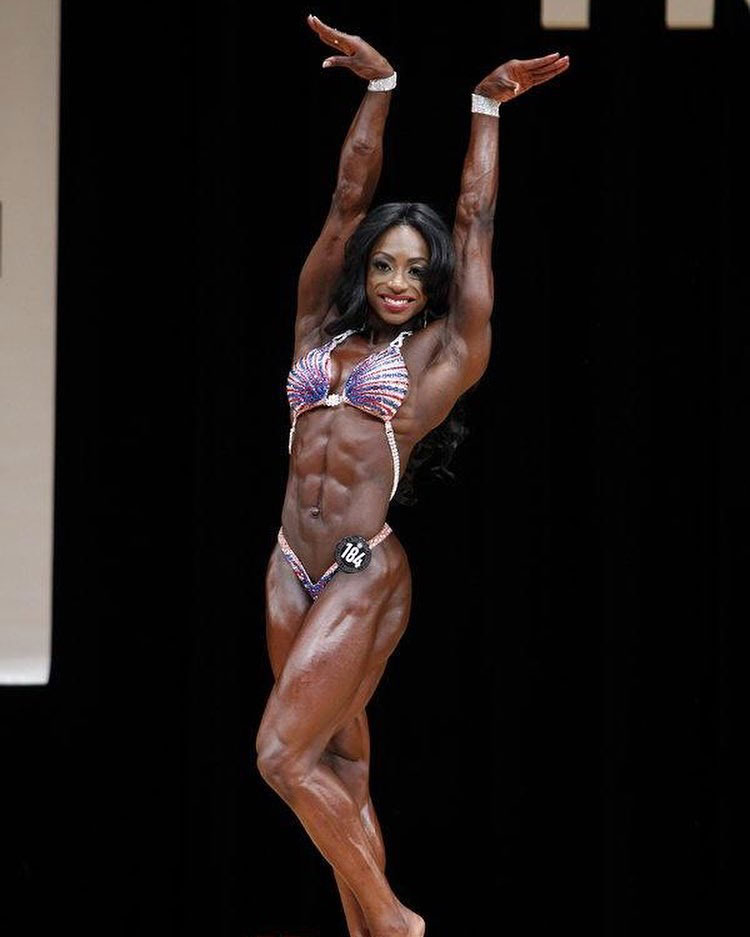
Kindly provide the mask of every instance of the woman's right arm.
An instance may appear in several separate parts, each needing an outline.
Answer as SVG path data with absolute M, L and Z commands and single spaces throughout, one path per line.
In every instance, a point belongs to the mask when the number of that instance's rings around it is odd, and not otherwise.
M 382 140 L 392 92 L 367 90 L 342 145 L 335 188 L 328 213 L 321 232 L 304 264 L 299 277 L 297 311 L 295 326 L 295 346 L 321 324 L 330 307 L 330 297 L 342 269 L 345 243 L 368 210 L 380 176 L 383 152 Z M 346 54 L 325 60 L 332 66 L 348 67 L 360 77 L 368 80 L 390 76 L 394 70 L 384 58 L 360 38 L 332 29 L 311 15 L 307 22 L 326 43 Z

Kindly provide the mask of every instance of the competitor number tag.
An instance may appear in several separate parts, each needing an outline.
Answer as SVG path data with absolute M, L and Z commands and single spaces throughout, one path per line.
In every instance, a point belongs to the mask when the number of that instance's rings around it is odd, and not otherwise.
M 367 539 L 357 535 L 345 537 L 337 543 L 335 553 L 335 558 L 341 570 L 348 573 L 354 573 L 365 569 L 370 564 L 372 552 Z

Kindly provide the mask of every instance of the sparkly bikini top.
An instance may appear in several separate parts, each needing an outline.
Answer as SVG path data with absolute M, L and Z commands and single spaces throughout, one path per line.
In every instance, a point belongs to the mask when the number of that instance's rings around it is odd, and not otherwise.
M 400 469 L 399 457 L 391 421 L 408 393 L 409 385 L 408 371 L 400 350 L 403 341 L 412 331 L 401 332 L 387 347 L 364 358 L 353 367 L 345 382 L 342 393 L 330 393 L 331 351 L 358 329 L 351 329 L 335 336 L 324 345 L 313 349 L 295 362 L 290 371 L 287 382 L 287 394 L 292 414 L 292 421 L 288 447 L 290 455 L 298 414 L 319 406 L 333 407 L 346 403 L 382 419 L 392 456 L 394 476 L 389 501 L 394 496 L 399 481 Z

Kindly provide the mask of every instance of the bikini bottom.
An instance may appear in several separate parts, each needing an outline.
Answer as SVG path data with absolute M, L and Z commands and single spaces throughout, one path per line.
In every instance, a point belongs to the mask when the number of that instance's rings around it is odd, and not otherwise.
M 391 527 L 385 522 L 380 531 L 368 540 L 355 536 L 342 538 L 336 546 L 336 559 L 316 582 L 311 579 L 302 562 L 287 542 L 281 527 L 279 529 L 277 540 L 286 559 L 300 582 L 312 599 L 316 600 L 339 569 L 349 572 L 355 572 L 366 567 L 370 560 L 369 550 L 381 542 L 391 533 Z

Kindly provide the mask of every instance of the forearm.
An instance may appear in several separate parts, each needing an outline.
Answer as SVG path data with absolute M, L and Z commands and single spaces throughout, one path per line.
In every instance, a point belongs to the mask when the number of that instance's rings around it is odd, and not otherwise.
M 351 208 L 352 203 L 367 208 L 376 189 L 382 167 L 383 151 L 383 135 L 391 99 L 392 91 L 371 91 L 367 90 L 349 129 L 341 150 L 335 194 L 341 199 L 346 199 Z
M 479 217 L 488 222 L 493 221 L 497 198 L 499 179 L 498 157 L 499 141 L 498 117 L 472 111 L 470 137 L 462 171 L 460 190 L 457 206 L 457 213 Z

